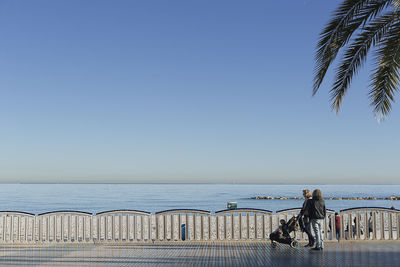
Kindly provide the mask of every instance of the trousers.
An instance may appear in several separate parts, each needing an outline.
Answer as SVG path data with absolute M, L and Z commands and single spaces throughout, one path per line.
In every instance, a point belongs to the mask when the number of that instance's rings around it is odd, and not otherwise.
M 316 243 L 315 246 L 317 248 L 324 248 L 323 239 L 323 235 L 322 231 L 323 227 L 323 219 L 311 219 L 311 224 L 315 234 Z

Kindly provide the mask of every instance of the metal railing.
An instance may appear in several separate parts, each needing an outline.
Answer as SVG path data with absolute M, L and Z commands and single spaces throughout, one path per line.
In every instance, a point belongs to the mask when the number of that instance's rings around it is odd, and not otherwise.
M 299 214 L 301 208 L 279 210 L 274 214 L 269 210 L 246 208 L 241 208 L 230 210 L 221 210 L 213 213 L 209 211 L 193 209 L 178 209 L 161 211 L 154 214 L 145 211 L 131 210 L 116 210 L 106 211 L 95 214 L 78 211 L 60 211 L 48 212 L 36 215 L 30 213 L 15 211 L 0 211 L 0 244 L 49 243 L 111 243 L 134 242 L 158 242 L 191 240 L 195 241 L 254 240 L 269 240 L 269 234 L 278 228 L 280 218 L 288 221 L 291 217 Z M 363 207 L 348 209 L 340 211 L 341 225 L 340 231 L 342 239 L 355 240 L 400 240 L 400 210 L 375 207 L 369 208 Z M 327 215 L 324 221 L 324 240 L 336 240 L 335 215 L 333 210 L 327 210 Z M 293 236 L 300 241 L 306 240 L 307 236 L 302 231 L 296 231 Z

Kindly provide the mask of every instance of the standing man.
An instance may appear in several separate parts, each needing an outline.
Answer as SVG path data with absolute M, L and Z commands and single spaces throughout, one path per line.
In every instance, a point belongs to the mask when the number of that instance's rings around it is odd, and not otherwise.
M 323 250 L 324 246 L 323 241 L 323 232 L 322 234 L 323 226 L 323 222 L 326 216 L 326 209 L 324 200 L 322 196 L 322 192 L 319 189 L 315 189 L 312 194 L 312 198 L 310 202 L 309 209 L 309 216 L 311 220 L 311 224 L 313 229 L 315 233 L 316 242 L 316 246 L 312 250 L 320 251 Z

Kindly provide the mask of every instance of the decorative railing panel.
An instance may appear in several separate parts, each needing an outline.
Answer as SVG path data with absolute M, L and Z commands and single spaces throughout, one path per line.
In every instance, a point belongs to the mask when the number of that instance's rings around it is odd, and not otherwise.
M 171 240 L 175 241 L 182 240 L 183 235 L 186 240 L 210 240 L 210 217 L 211 213 L 208 211 L 192 209 L 176 209 L 174 210 L 167 210 L 158 212 L 155 214 L 157 227 L 156 225 L 157 232 L 155 236 L 158 237 L 155 239 L 161 241 L 165 240 L 169 241 Z M 181 231 L 185 231 L 184 233 Z
M 26 243 L 33 242 L 35 234 L 34 228 L 35 222 L 35 215 L 30 213 L 21 212 L 15 211 L 0 211 L 0 243 Z
M 112 211 L 107 211 L 96 214 L 94 221 L 95 223 L 94 239 L 98 242 L 122 242 L 143 241 L 147 241 L 151 239 L 150 230 L 151 226 L 150 222 L 151 218 L 151 214 L 148 212 L 133 210 L 110 210 Z
M 39 214 L 35 219 L 35 242 L 92 242 L 92 220 L 93 216 L 91 213 L 76 211 L 56 211 L 54 212 L 50 212 Z
M 228 210 L 223 210 L 215 212 L 216 222 L 218 222 L 217 229 L 217 240 L 252 240 L 256 239 L 261 240 L 269 238 L 269 234 L 272 232 L 270 226 L 271 217 L 272 212 L 268 210 L 244 208 L 240 209 Z
M 341 236 L 346 239 L 353 240 L 399 240 L 400 238 L 399 226 L 400 220 L 400 211 L 395 209 L 391 209 L 376 207 L 361 207 L 357 208 L 347 209 L 340 211 L 341 223 Z

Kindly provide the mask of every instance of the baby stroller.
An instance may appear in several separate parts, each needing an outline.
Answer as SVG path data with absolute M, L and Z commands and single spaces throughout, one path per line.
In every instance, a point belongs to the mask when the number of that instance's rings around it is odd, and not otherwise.
M 279 228 L 272 233 L 270 235 L 271 245 L 274 249 L 277 245 L 277 243 L 287 244 L 294 248 L 298 246 L 298 242 L 294 239 L 296 238 L 290 236 L 290 233 L 299 230 L 300 226 L 299 228 L 298 218 L 294 216 L 287 222 L 287 224 L 285 220 L 281 219 Z

